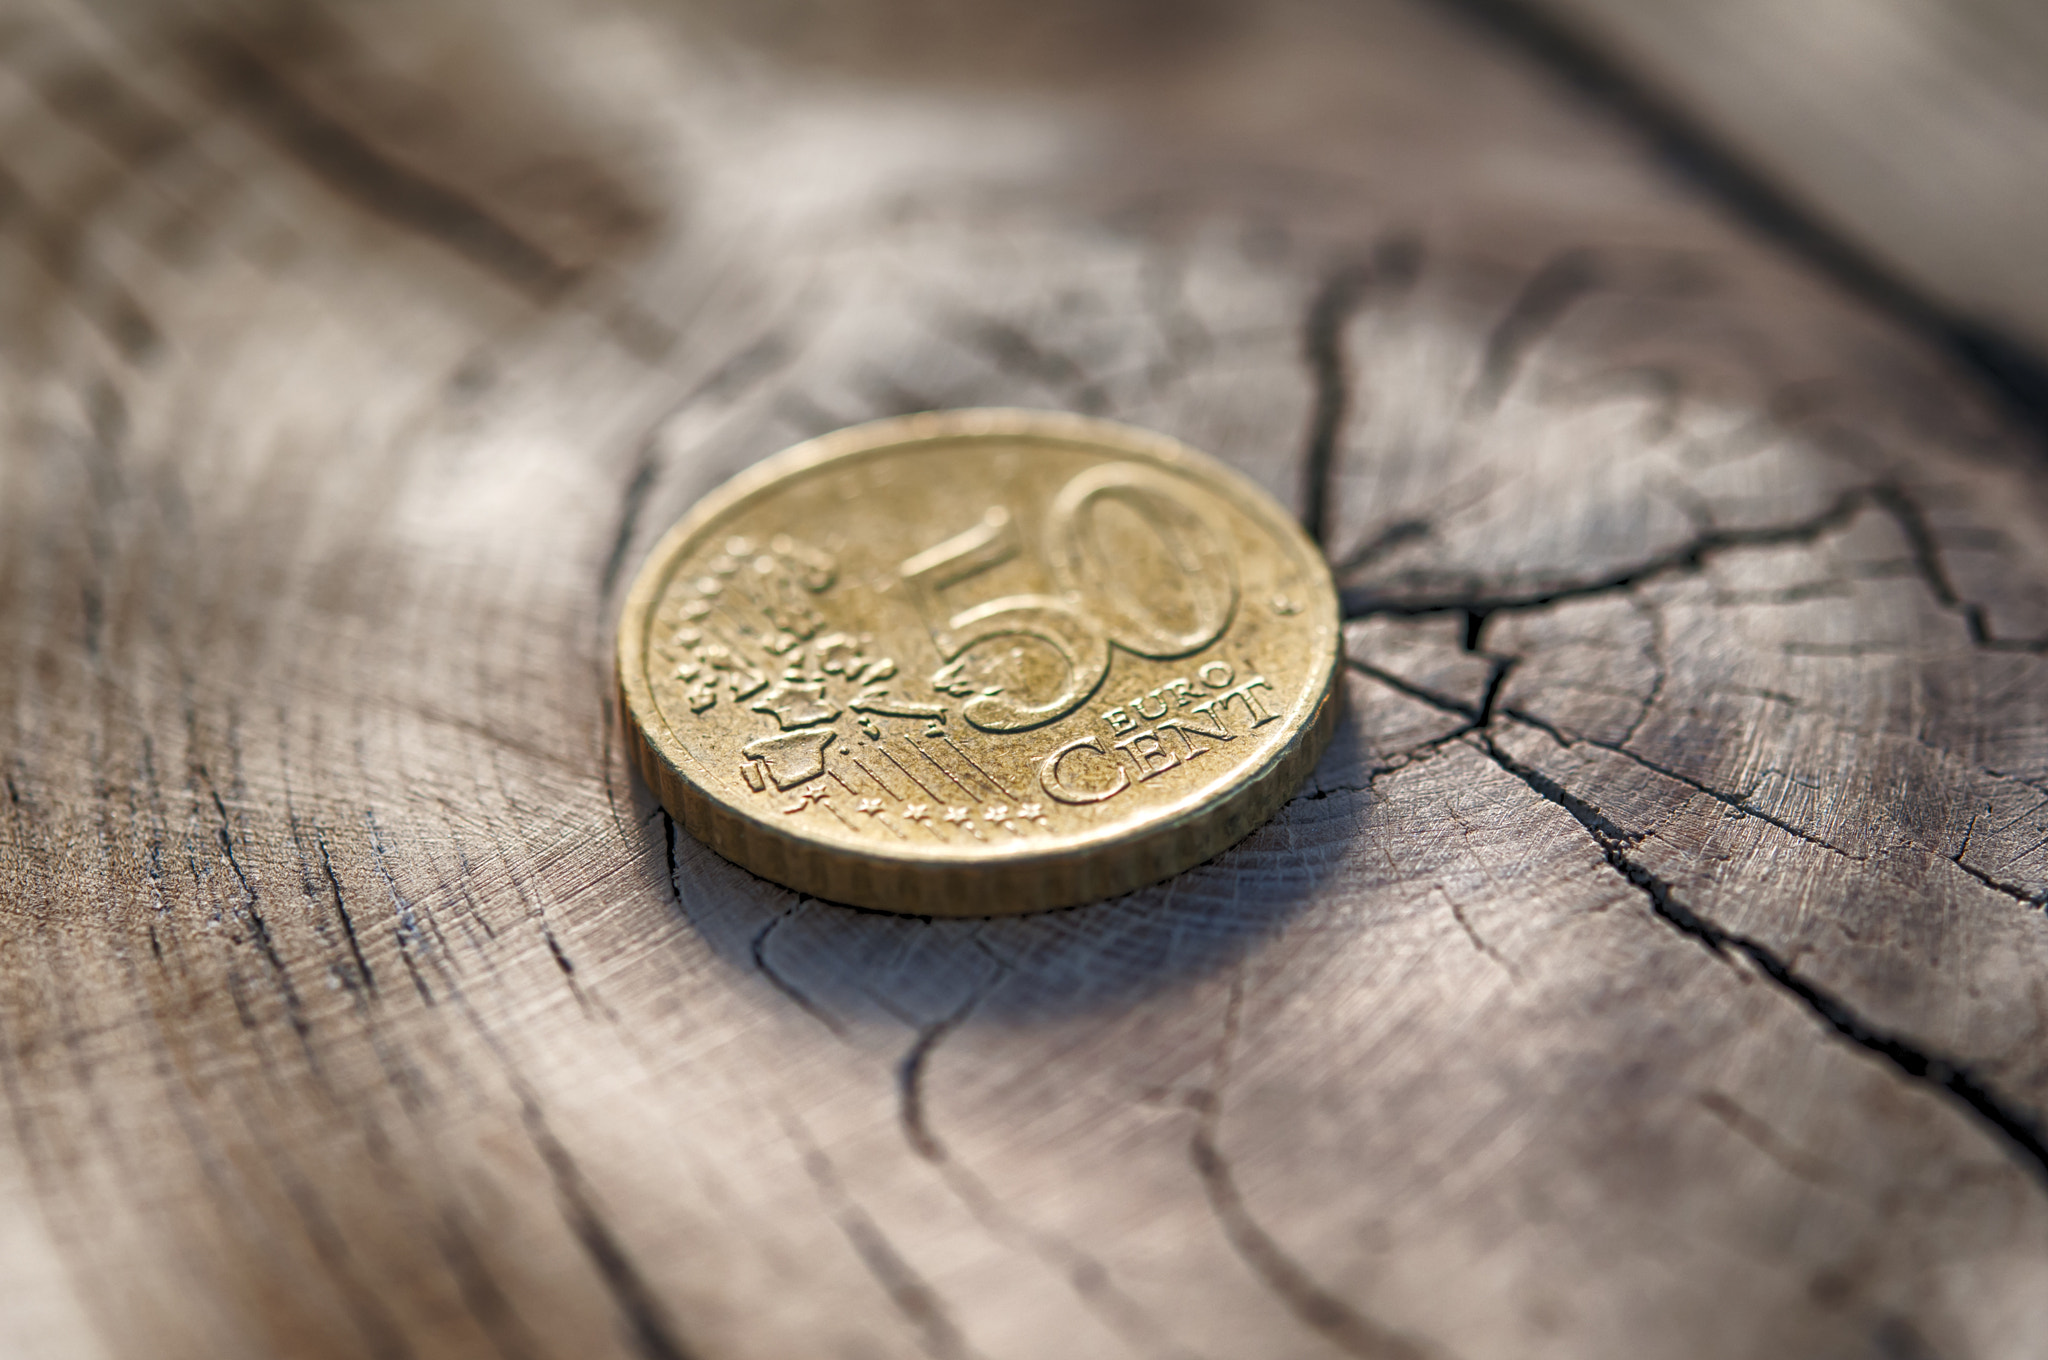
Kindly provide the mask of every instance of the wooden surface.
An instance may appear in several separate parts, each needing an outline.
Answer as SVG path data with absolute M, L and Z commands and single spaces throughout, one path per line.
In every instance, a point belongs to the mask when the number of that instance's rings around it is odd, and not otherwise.
M 2018 337 L 2038 351 L 2048 346 L 2048 264 L 2042 259 L 2040 223 L 2048 212 L 2048 11 L 2031 0 L 1828 0 L 1800 5 L 1751 0 L 1702 4 L 1679 0 L 1544 0 L 1542 11 L 1571 27 L 1709 129 L 1747 163 L 1904 281 L 1971 321 Z
M 1648 160 L 1639 139 L 1464 20 L 1405 2 L 704 5 L 380 0 L 330 12 L 16 0 L 0 29 L 0 688 L 7 716 L 0 829 L 0 1353 L 38 1357 L 1570 1357 L 2033 1357 L 2048 1334 L 2048 462 L 1935 349 L 1820 282 Z M 1301 798 L 1220 860 L 1123 901 L 995 924 L 886 918 L 795 898 L 679 837 L 625 767 L 607 699 L 611 610 L 637 556 L 702 490 L 802 435 L 909 408 L 997 403 L 1104 412 L 1211 449 L 1302 510 L 1338 562 L 1351 613 L 1351 718 Z

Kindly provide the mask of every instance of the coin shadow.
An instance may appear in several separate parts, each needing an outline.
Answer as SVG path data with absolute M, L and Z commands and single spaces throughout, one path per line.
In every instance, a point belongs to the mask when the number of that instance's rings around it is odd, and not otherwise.
M 1215 858 L 1156 885 L 1106 901 L 1032 915 L 961 919 L 896 916 L 827 902 L 761 880 L 676 832 L 675 858 L 677 899 L 695 930 L 722 961 L 757 984 L 762 1005 L 801 1013 L 838 1030 L 892 1022 L 919 1026 L 964 1022 L 1027 1025 L 1132 1008 L 1150 997 L 1226 970 L 1258 952 L 1315 901 L 1355 849 L 1369 798 L 1352 780 L 1348 716 L 1305 790 L 1250 836 Z

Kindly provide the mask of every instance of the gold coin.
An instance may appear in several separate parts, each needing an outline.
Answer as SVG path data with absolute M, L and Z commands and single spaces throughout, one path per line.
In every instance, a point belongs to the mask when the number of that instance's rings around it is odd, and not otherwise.
M 1244 477 L 1169 438 L 1110 423 L 1042 412 L 973 410 L 918 415 L 845 429 L 780 453 L 713 492 L 660 542 L 634 581 L 619 628 L 618 676 L 640 768 L 671 814 L 692 836 L 758 875 L 828 900 L 917 915 L 980 916 L 1058 907 L 1130 891 L 1213 857 L 1269 818 L 1313 766 L 1335 726 L 1340 637 L 1336 593 L 1321 555 L 1280 505 Z

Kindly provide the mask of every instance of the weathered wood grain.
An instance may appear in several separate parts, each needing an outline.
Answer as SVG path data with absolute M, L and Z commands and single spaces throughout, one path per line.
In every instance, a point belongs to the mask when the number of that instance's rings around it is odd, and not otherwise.
M 1855 0 L 1794 6 L 1754 3 L 1701 5 L 1637 0 L 1543 0 L 1542 11 L 1564 22 L 1712 129 L 1743 159 L 1893 272 L 1961 315 L 2040 347 L 2048 344 L 2048 272 L 2039 264 L 2038 223 L 2048 201 L 2048 15 L 2025 0 Z
M 1633 137 L 1461 22 L 1405 3 L 936 5 L 369 4 L 343 11 L 21 2 L 0 46 L 0 602 L 6 806 L 0 809 L 0 1338 L 29 1356 L 2026 1357 L 2047 1329 L 2048 465 L 1943 359 L 1662 175 Z M 1212 449 L 1303 511 L 1338 565 L 1349 611 L 1351 717 L 1304 794 L 1237 850 L 1153 890 L 1075 911 L 989 923 L 888 918 L 794 897 L 680 837 L 627 771 L 607 701 L 610 611 L 637 555 L 705 488 L 805 434 L 910 408 L 997 403 L 1101 411 Z

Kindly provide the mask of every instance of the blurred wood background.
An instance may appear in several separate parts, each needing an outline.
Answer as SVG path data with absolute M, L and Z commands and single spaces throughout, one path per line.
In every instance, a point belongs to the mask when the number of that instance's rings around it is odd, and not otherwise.
M 1634 74 L 1747 166 L 1774 184 L 1895 281 L 1921 290 L 1977 327 L 2004 333 L 2038 353 L 2048 345 L 2048 257 L 2040 246 L 2048 188 L 2048 10 L 2026 0 L 1831 0 L 1794 6 L 1747 0 L 1700 5 L 1676 0 L 1551 0 L 1541 14 L 1623 70 Z
M 0 1081 L 0 1352 L 12 1357 L 983 1357 L 1874 1357 L 2037 1357 L 2048 1334 L 2048 404 L 2041 397 L 2044 27 L 2013 0 L 1779 6 L 1402 0 L 700 0 L 366 0 L 328 6 L 10 0 L 0 20 Z M 704 489 L 796 439 L 884 413 L 968 404 L 1046 405 L 1134 420 L 1216 452 L 1298 508 L 1332 553 L 1351 618 L 1348 723 L 1304 793 L 1238 849 L 1150 891 L 1035 919 L 941 923 L 863 914 L 777 890 L 680 836 L 626 768 L 607 695 L 616 596 L 641 553 Z

